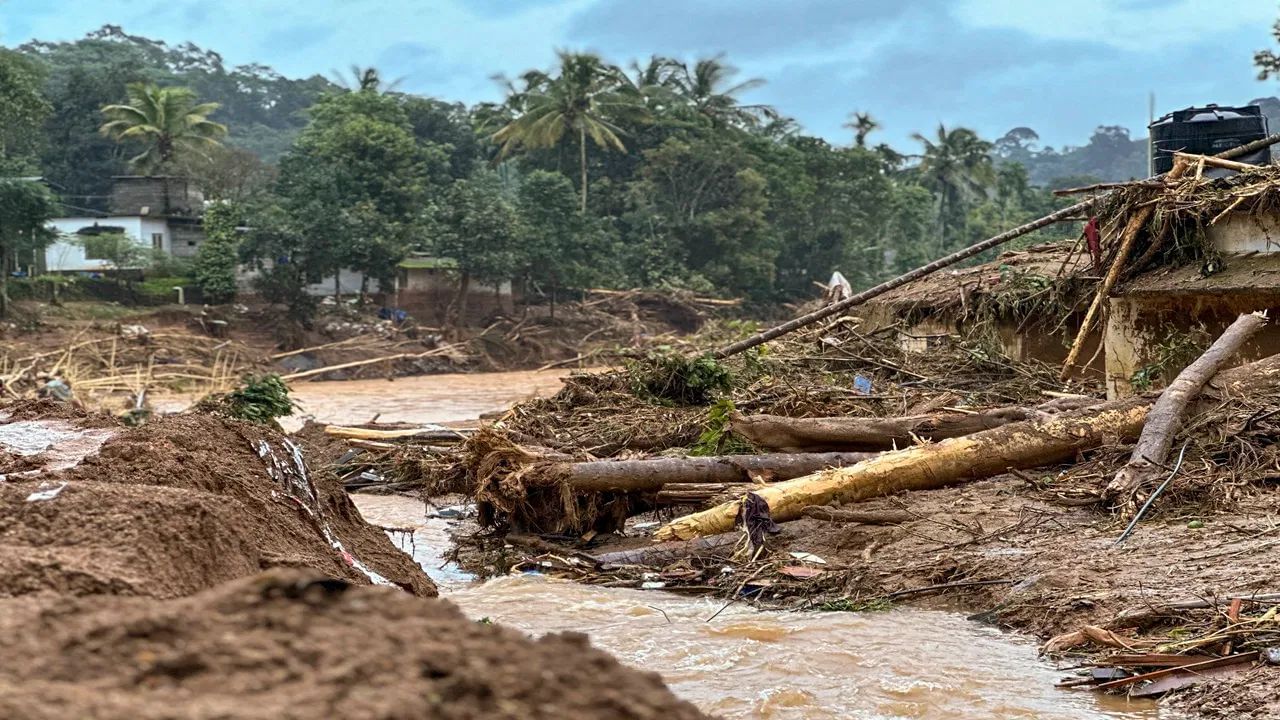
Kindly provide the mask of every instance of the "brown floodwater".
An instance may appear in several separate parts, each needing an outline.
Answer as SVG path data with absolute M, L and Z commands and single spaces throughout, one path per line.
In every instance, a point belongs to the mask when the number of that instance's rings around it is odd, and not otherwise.
M 412 534 L 390 533 L 393 541 L 416 559 L 439 585 L 442 594 L 475 619 L 488 618 L 534 635 L 569 630 L 588 633 L 593 643 L 633 666 L 660 673 L 677 694 L 721 717 L 820 720 L 829 718 L 978 720 L 1018 718 L 1163 720 L 1175 716 L 1152 703 L 1054 688 L 1054 683 L 1066 674 L 1037 656 L 1035 641 L 968 621 L 959 613 L 910 608 L 868 613 L 788 613 L 733 605 L 711 620 L 724 601 L 653 591 L 601 588 L 526 574 L 480 582 L 444 561 L 452 520 L 427 516 L 428 508 L 418 499 L 396 496 L 355 495 L 354 500 L 366 519 L 385 527 L 412 528 Z M 328 382 L 297 386 L 306 411 L 331 422 L 363 421 L 380 412 L 384 421 L 443 422 L 473 418 L 533 395 L 555 392 L 561 373 L 514 372 L 477 375 L 443 375 L 376 381 Z
M 561 387 L 561 379 L 574 371 L 566 370 L 494 372 L 492 373 L 464 373 L 363 380 L 299 382 L 291 385 L 291 396 L 299 406 L 294 415 L 283 419 L 281 424 L 287 431 L 297 430 L 308 417 L 322 423 L 341 424 L 367 423 L 377 415 L 379 422 L 444 423 L 474 419 L 483 413 L 505 409 L 515 403 L 535 396 L 552 394 Z M 178 412 L 199 398 L 189 395 L 167 394 L 153 397 L 153 407 L 159 412 Z

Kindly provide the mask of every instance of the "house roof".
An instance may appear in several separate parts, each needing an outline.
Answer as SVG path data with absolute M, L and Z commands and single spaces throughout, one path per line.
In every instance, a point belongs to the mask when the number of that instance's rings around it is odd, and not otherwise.
M 1206 275 L 1204 266 L 1197 262 L 1174 267 L 1160 267 L 1139 275 L 1121 288 L 1118 294 L 1126 297 L 1249 294 L 1280 291 L 1280 253 L 1252 253 L 1239 255 L 1223 255 L 1218 262 L 1218 267 Z
M 455 258 L 439 257 L 416 256 L 407 258 L 399 263 L 398 267 L 404 269 L 458 269 L 458 264 Z
M 996 260 L 975 266 L 940 271 L 885 293 L 869 303 L 902 310 L 939 311 L 964 308 L 978 297 L 1000 295 L 1010 299 L 1038 293 L 1045 285 L 1086 278 L 1091 272 L 1089 259 L 1073 252 L 1073 242 L 1052 242 L 1002 254 Z

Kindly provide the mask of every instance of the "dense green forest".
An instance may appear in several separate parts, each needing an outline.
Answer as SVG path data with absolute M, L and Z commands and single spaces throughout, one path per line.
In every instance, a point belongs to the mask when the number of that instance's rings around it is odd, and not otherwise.
M 41 175 L 57 190 L 63 212 L 104 210 L 111 176 L 140 168 L 139 153 L 151 153 L 146 171 L 180 172 L 200 179 L 209 198 L 224 202 L 195 274 L 222 294 L 217 268 L 235 267 L 231 255 L 264 268 L 263 291 L 271 298 L 302 305 L 301 285 L 345 266 L 364 272 L 371 287 L 390 283 L 395 263 L 413 250 L 456 259 L 464 283 L 514 279 L 538 298 L 589 286 L 684 288 L 772 303 L 806 297 L 836 269 L 859 288 L 1043 214 L 1058 204 L 1051 188 L 1145 175 L 1146 143 L 1118 127 L 1100 127 L 1083 147 L 1041 148 L 1033 128 L 1017 128 L 988 140 L 965 128 L 922 128 L 911 148 L 876 143 L 874 112 L 851 112 L 844 144 L 806 135 L 780 108 L 743 104 L 738 96 L 765 81 L 739 78 L 725 57 L 708 57 L 689 64 L 657 56 L 619 65 L 589 53 L 561 53 L 556 65 L 503 80 L 505 100 L 472 106 L 404 93 L 383 82 L 375 69 L 354 68 L 348 77 L 289 79 L 262 65 L 228 67 L 217 53 L 189 44 L 172 46 L 107 26 L 75 42 L 31 42 L 0 54 L 0 129 L 0 176 Z M 126 103 L 115 117 L 126 117 L 146 102 L 202 108 L 210 134 L 206 148 L 159 156 L 141 132 L 105 131 L 103 107 Z M 1049 232 L 1061 238 L 1079 231 L 1066 224 Z M 5 241 L 6 260 L 21 238 Z M 26 242 L 39 242 L 37 231 L 26 228 Z

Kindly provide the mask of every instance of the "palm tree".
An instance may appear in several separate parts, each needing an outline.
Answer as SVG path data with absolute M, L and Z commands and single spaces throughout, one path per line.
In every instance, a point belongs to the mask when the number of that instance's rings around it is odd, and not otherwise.
M 714 126 L 735 125 L 751 128 L 778 118 L 779 114 L 772 106 L 762 104 L 740 105 L 737 95 L 765 85 L 764 79 L 754 78 L 731 85 L 732 79 L 738 72 L 736 68 L 723 62 L 723 54 L 698 60 L 691 71 L 686 64 L 680 64 L 674 78 L 675 87 L 696 112 L 710 119 Z
M 620 136 L 625 134 L 618 123 L 624 119 L 643 116 L 644 108 L 642 99 L 621 70 L 591 53 L 571 53 L 559 51 L 560 73 L 554 77 L 534 70 L 522 76 L 526 88 L 514 99 L 521 114 L 493 135 L 493 140 L 501 145 L 498 161 L 518 150 L 556 147 L 568 134 L 576 138 L 579 150 L 581 193 L 580 211 L 585 213 L 588 195 L 587 146 L 589 139 L 596 147 L 626 152 Z
M 195 95 L 190 89 L 179 87 L 162 87 L 140 83 L 133 83 L 127 86 L 128 104 L 106 105 L 101 111 L 108 121 L 99 128 L 102 134 L 119 142 L 138 141 L 144 145 L 144 151 L 129 160 L 130 166 L 140 174 L 153 174 L 169 167 L 184 154 L 191 153 L 203 156 L 205 151 L 219 146 L 228 129 L 223 125 L 209 120 L 208 116 L 220 106 L 216 103 L 197 104 Z
M 355 92 L 372 92 L 377 93 L 394 91 L 401 83 L 404 78 L 398 78 L 385 84 L 379 71 L 372 66 L 363 68 L 354 64 L 349 67 L 350 78 L 345 77 L 338 71 L 332 71 L 335 82 L 344 89 Z
M 862 148 L 866 147 L 866 140 L 868 135 L 880 127 L 880 125 L 869 113 L 863 112 L 855 112 L 850 114 L 850 121 L 845 123 L 843 127 L 850 129 L 854 131 L 856 146 Z
M 924 146 L 918 170 L 924 184 L 934 192 L 938 200 L 939 238 L 939 250 L 947 249 L 946 228 L 951 215 L 971 198 L 988 196 L 988 189 L 995 180 L 990 153 L 993 144 L 983 140 L 972 130 L 961 128 L 948 131 L 941 123 L 933 140 L 917 132 L 912 137 Z

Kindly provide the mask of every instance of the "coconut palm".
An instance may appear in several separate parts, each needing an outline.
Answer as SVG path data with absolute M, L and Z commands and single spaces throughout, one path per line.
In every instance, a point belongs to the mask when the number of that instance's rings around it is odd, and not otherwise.
M 220 106 L 216 103 L 196 103 L 196 96 L 190 89 L 179 87 L 159 87 L 151 84 L 133 83 L 127 86 L 128 104 L 107 105 L 101 110 L 107 122 L 99 128 L 102 134 L 119 142 L 136 141 L 143 145 L 143 151 L 128 161 L 134 171 L 143 174 L 152 174 L 171 167 L 187 153 L 204 156 L 206 151 L 218 146 L 228 128 L 207 118 Z
M 850 120 L 842 126 L 854 131 L 856 147 L 866 147 L 866 140 L 869 134 L 879 128 L 880 124 L 868 113 L 864 112 L 855 112 L 850 114 Z
M 349 67 L 349 78 L 336 70 L 332 72 L 334 80 L 337 84 L 348 91 L 359 92 L 373 92 L 377 93 L 394 91 L 402 82 L 404 78 L 398 78 L 388 83 L 383 80 L 379 71 L 372 66 L 363 68 L 354 64 Z
M 714 57 L 697 60 L 692 69 L 681 63 L 674 77 L 674 83 L 683 97 L 696 112 L 710 119 L 714 126 L 734 125 L 744 127 L 756 127 L 765 122 L 776 119 L 780 115 L 772 106 L 760 104 L 741 105 L 737 95 L 765 85 L 765 81 L 757 77 L 733 84 L 733 78 L 738 72 L 736 68 L 723 62 L 721 54 Z
M 912 137 L 923 145 L 923 151 L 918 169 L 922 182 L 934 192 L 938 205 L 940 250 L 947 249 L 946 228 L 951 217 L 964 207 L 967 200 L 986 196 L 995 178 L 990 154 L 992 143 L 982 140 L 974 131 L 964 128 L 957 128 L 949 131 L 940 123 L 933 140 L 917 132 Z
M 520 114 L 493 135 L 493 140 L 500 144 L 499 161 L 520 149 L 555 148 L 567 135 L 576 139 L 579 151 L 581 194 L 580 210 L 585 213 L 588 195 L 587 140 L 599 148 L 626 152 L 621 136 L 625 134 L 619 123 L 626 119 L 642 117 L 644 110 L 643 100 L 620 69 L 603 61 L 599 56 L 588 53 L 570 53 L 561 51 L 559 73 L 555 77 L 535 71 L 522 76 L 526 88 L 516 99 Z

